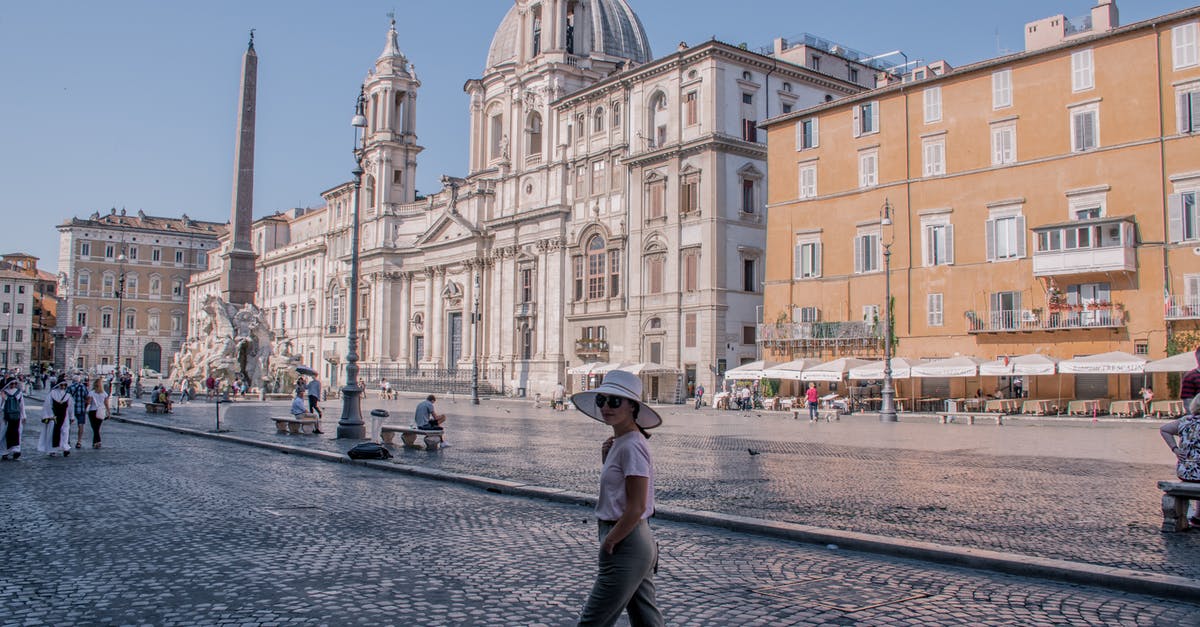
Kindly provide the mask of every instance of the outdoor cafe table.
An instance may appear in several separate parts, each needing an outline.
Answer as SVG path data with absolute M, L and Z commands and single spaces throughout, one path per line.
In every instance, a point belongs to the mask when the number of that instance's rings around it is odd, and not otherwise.
M 1095 415 L 1107 410 L 1110 402 L 1106 399 L 1093 399 L 1091 400 L 1073 400 L 1068 405 L 1068 414 L 1073 415 L 1079 414 L 1082 415 Z
M 728 409 L 729 405 L 730 393 L 726 392 L 719 392 L 713 398 L 713 409 Z
M 768 397 L 762 399 L 763 408 L 767 410 L 779 410 L 779 397 Z
M 1057 411 L 1057 399 L 1030 399 L 1023 402 L 1022 409 L 1022 414 L 1043 415 L 1047 415 Z
M 917 401 L 917 407 L 921 410 L 936 411 L 937 405 L 943 401 L 943 399 L 935 397 L 927 397 L 921 398 Z
M 1138 400 L 1120 400 L 1111 402 L 1110 413 L 1114 415 L 1129 416 L 1135 416 L 1144 414 L 1144 405 L 1142 401 Z
M 1156 416 L 1160 416 L 1164 414 L 1171 417 L 1182 416 L 1184 412 L 1183 402 L 1180 400 L 1163 400 L 1159 401 L 1153 401 L 1150 406 L 1150 413 Z

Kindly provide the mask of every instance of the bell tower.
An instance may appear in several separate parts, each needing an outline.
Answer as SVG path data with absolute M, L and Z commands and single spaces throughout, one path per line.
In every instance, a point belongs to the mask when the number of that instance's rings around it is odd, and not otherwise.
M 415 183 L 417 155 L 424 149 L 417 144 L 416 123 L 417 92 L 420 84 L 413 67 L 399 49 L 394 17 L 387 35 L 385 47 L 365 81 L 367 127 L 364 139 L 365 149 L 363 189 L 371 195 L 361 199 L 365 210 L 415 201 Z

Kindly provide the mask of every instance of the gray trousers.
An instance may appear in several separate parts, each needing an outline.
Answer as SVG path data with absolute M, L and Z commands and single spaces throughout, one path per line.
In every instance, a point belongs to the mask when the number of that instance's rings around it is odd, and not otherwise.
M 610 626 L 615 624 L 622 612 L 627 610 L 631 627 L 662 627 L 665 623 L 656 603 L 653 575 L 658 561 L 657 547 L 652 533 L 646 520 L 642 520 L 627 537 L 616 546 L 611 556 L 600 548 L 598 575 L 578 622 L 578 626 Z M 599 538 L 601 543 L 613 527 L 612 523 L 601 521 L 599 525 Z

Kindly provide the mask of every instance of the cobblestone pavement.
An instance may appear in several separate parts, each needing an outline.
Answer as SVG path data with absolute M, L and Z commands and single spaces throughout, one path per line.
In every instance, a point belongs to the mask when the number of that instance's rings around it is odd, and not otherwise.
M 936 425 L 930 421 L 881 424 L 872 416 L 848 417 L 839 422 L 814 424 L 777 412 L 697 412 L 671 406 L 662 409 L 666 425 L 649 441 L 655 452 L 659 503 L 894 537 L 1184 576 L 1200 580 L 1200 533 L 1161 534 L 1161 495 L 1155 481 L 1174 478 L 1169 452 L 1157 434 L 1157 422 L 1098 423 L 1024 422 L 996 425 Z M 396 462 L 594 493 L 598 447 L 608 430 L 576 412 L 558 413 L 523 402 L 487 401 L 475 408 L 463 399 L 440 399 L 438 410 L 449 414 L 451 448 L 441 453 L 399 449 Z M 343 452 L 351 445 L 331 439 L 340 407 L 335 401 L 327 406 L 324 437 L 277 435 L 267 416 L 287 412 L 283 404 L 236 403 L 226 406 L 224 424 L 237 434 Z M 213 425 L 212 405 L 192 403 L 162 421 L 207 428 Z M 415 397 L 385 403 L 373 398 L 365 402 L 364 411 L 385 405 L 395 416 L 387 422 L 410 424 Z
M 104 450 L 85 449 L 65 459 L 28 453 L 21 461 L 0 463 L 0 522 L 5 532 L 0 548 L 0 625 L 114 624 L 205 625 L 360 624 L 439 625 L 569 625 L 589 589 L 596 551 L 595 528 L 587 508 L 502 496 L 459 486 L 117 423 L 107 426 Z M 682 524 L 654 523 L 662 551 L 658 596 L 669 625 L 1200 625 L 1200 605 L 802 545 Z M 458 452 L 473 445 L 464 437 Z

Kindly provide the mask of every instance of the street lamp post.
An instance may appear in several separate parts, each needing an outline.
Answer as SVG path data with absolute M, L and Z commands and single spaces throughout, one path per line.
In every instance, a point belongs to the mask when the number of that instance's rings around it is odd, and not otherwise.
M 117 279 L 117 289 L 116 293 L 118 300 L 117 335 L 116 342 L 116 355 L 115 376 L 113 382 L 113 391 L 120 392 L 121 353 L 122 333 L 124 324 L 123 313 L 123 298 L 124 286 L 126 277 L 124 265 L 126 261 L 126 256 L 122 254 L 118 256 L 119 266 L 119 273 Z M 112 414 L 116 415 L 120 415 L 120 402 L 119 398 L 120 394 L 115 395 L 119 396 Z
M 894 234 L 892 230 L 892 220 L 890 202 L 885 198 L 880 221 L 880 235 L 885 265 L 885 323 L 884 328 L 885 342 L 884 382 L 881 394 L 881 408 L 878 419 L 882 422 L 894 422 L 898 421 L 894 398 L 894 391 L 892 373 L 892 304 L 890 280 L 890 260 Z M 885 228 L 890 236 L 884 239 Z
M 348 312 L 348 325 L 346 363 L 346 382 L 342 390 L 342 412 L 336 432 L 337 439 L 365 439 L 366 431 L 361 412 L 361 390 L 358 385 L 357 347 L 358 341 L 358 312 L 360 221 L 360 191 L 363 172 L 362 163 L 365 151 L 359 136 L 365 141 L 365 95 L 361 86 L 356 105 L 356 112 L 353 118 L 355 168 L 351 171 L 353 175 L 351 261 Z
M 474 279 L 474 297 L 472 319 L 473 350 L 472 369 L 472 383 L 471 388 L 472 398 L 472 402 L 475 406 L 480 404 L 479 391 L 479 349 L 480 313 L 480 299 L 479 294 L 481 282 L 480 278 L 482 271 L 482 267 L 478 267 Z

